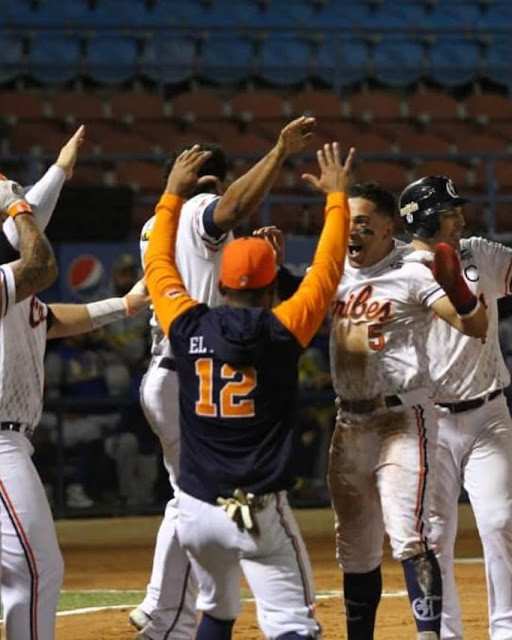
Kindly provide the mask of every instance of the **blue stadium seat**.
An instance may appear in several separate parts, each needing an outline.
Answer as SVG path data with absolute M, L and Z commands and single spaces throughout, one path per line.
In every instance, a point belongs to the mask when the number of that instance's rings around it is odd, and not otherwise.
M 447 86 L 457 86 L 476 80 L 481 70 L 481 63 L 478 43 L 468 41 L 459 36 L 441 35 L 436 38 L 428 53 L 428 72 L 433 80 Z
M 312 48 L 310 43 L 287 34 L 270 33 L 262 44 L 260 52 L 258 67 L 258 75 L 265 81 L 279 85 L 289 85 L 304 81 L 313 74 L 313 63 Z
M 500 34 L 493 37 L 486 50 L 484 60 L 484 70 L 485 76 L 494 82 L 508 86 L 509 90 L 512 89 L 512 70 L 511 66 L 512 54 L 512 41 L 509 34 Z
M 177 35 L 164 32 L 147 43 L 139 60 L 138 68 L 140 73 L 146 76 L 155 82 L 171 83 L 178 83 L 188 80 L 194 75 L 197 59 L 196 44 L 194 40 L 184 35 Z
M 423 25 L 426 18 L 424 8 L 420 5 L 409 2 L 404 3 L 394 2 L 393 4 L 383 5 L 374 11 L 370 12 L 366 21 L 365 25 L 373 30 L 386 32 L 388 30 L 401 30 L 412 25 Z
M 311 19 L 311 26 L 316 29 L 329 29 L 342 27 L 359 27 L 366 28 L 367 24 L 370 19 L 371 13 L 366 5 L 358 2 L 345 2 L 342 10 L 340 10 L 334 5 L 325 4 Z
M 23 74 L 24 70 L 24 57 L 23 46 L 21 38 L 10 34 L 0 33 L 0 82 L 8 82 Z
M 512 24 L 512 4 L 507 1 L 503 2 L 493 2 L 481 16 L 477 19 L 476 24 L 477 28 L 487 32 L 496 29 L 510 28 Z
M 239 82 L 251 74 L 254 64 L 254 55 L 253 44 L 248 39 L 220 33 L 213 31 L 204 43 L 200 59 L 200 75 L 212 82 L 221 84 Z
M 394 86 L 400 86 L 413 83 L 419 81 L 424 71 L 424 50 L 422 44 L 414 40 L 408 39 L 404 37 L 396 37 L 391 35 L 382 39 L 381 42 L 375 45 L 373 62 L 374 62 L 374 75 L 376 79 L 386 84 Z
M 82 56 L 80 42 L 74 37 L 63 33 L 59 34 L 52 31 L 38 31 L 31 43 L 28 56 L 29 72 L 37 81 L 46 84 L 62 84 L 78 77 L 82 71 Z
M 258 27 L 285 27 L 289 28 L 299 26 L 311 26 L 315 13 L 314 7 L 312 3 L 299 0 L 290 0 L 284 3 L 282 2 L 272 2 L 267 5 L 266 10 L 261 11 L 254 16 L 251 23 Z
M 123 0 L 99 0 L 94 10 L 89 12 L 89 18 L 93 24 L 100 26 L 133 27 L 137 25 L 144 25 L 150 23 L 150 13 L 147 9 L 143 0 L 131 0 L 127 2 Z
M 134 76 L 138 53 L 136 41 L 132 38 L 113 35 L 102 35 L 95 38 L 88 43 L 84 70 L 87 75 L 98 82 L 105 84 L 119 84 L 129 80 Z
M 348 36 L 337 36 L 329 34 L 323 40 L 319 46 L 316 58 L 316 75 L 327 83 L 334 86 L 338 89 L 362 80 L 369 74 L 369 66 L 368 47 L 364 39 Z
M 444 31 L 453 30 L 461 31 L 462 29 L 473 28 L 482 15 L 477 2 L 461 2 L 453 1 L 451 2 L 444 2 L 440 3 L 427 13 L 424 26 L 429 29 L 440 32 Z

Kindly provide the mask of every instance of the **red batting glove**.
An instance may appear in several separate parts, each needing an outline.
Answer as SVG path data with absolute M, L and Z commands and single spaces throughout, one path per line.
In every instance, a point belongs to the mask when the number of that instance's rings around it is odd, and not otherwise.
M 470 314 L 476 307 L 478 303 L 477 297 L 472 293 L 462 275 L 460 262 L 456 251 L 449 245 L 445 243 L 437 243 L 434 248 L 434 260 L 432 266 L 432 271 L 436 279 L 445 291 L 448 297 L 454 306 L 458 314 L 462 316 Z

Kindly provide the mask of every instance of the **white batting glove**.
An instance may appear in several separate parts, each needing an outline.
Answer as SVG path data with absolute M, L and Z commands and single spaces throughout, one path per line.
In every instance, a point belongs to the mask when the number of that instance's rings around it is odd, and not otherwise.
M 25 199 L 23 195 L 23 189 L 18 183 L 11 180 L 4 179 L 0 179 L 0 211 L 14 218 L 19 214 L 24 213 L 32 213 L 32 210 L 29 204 Z

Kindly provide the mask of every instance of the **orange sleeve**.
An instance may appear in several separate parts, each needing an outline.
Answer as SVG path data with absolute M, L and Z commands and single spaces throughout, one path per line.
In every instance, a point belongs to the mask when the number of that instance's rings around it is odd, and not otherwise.
M 279 320 L 290 332 L 294 334 L 301 345 L 305 347 L 310 341 L 319 328 L 328 310 L 342 275 L 348 241 L 350 217 L 346 193 L 336 192 L 328 195 L 325 210 L 326 220 L 317 247 L 312 265 L 294 295 L 274 308 L 273 312 Z
M 183 202 L 180 197 L 170 194 L 164 194 L 160 199 L 156 207 L 156 216 L 149 243 L 144 260 L 144 268 L 146 284 L 149 291 L 156 316 L 163 332 L 168 335 L 173 322 L 177 317 L 198 304 L 187 292 L 175 263 L 175 247 L 179 216 Z

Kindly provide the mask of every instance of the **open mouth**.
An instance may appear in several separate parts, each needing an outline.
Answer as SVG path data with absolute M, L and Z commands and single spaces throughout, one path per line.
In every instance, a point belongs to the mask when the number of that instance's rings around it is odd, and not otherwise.
M 358 256 L 361 252 L 363 247 L 359 244 L 354 244 L 350 243 L 348 247 L 349 257 L 354 258 Z

